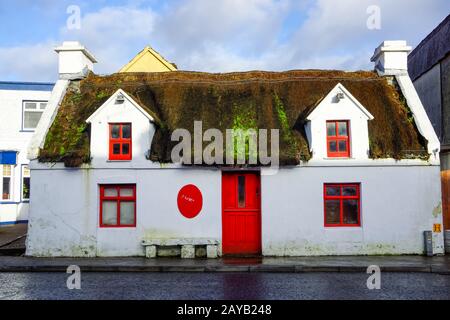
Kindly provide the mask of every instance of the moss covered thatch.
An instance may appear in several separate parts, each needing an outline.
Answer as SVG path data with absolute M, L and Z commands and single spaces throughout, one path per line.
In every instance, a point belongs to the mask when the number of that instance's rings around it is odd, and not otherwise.
M 170 163 L 170 152 L 174 143 L 170 141 L 171 132 L 177 128 L 185 128 L 192 132 L 194 120 L 203 121 L 203 129 L 216 128 L 223 130 L 241 126 L 267 129 L 280 128 L 280 163 L 284 165 L 297 164 L 302 160 L 307 161 L 310 157 L 309 148 L 304 130 L 304 119 L 307 113 L 340 81 L 362 104 L 374 116 L 374 120 L 369 121 L 370 153 L 372 158 L 427 158 L 426 142 L 418 132 L 404 99 L 394 87 L 388 84 L 386 79 L 378 76 L 373 72 L 355 72 L 307 70 L 303 71 L 273 72 L 250 72 L 219 74 L 187 72 L 115 74 L 108 76 L 99 76 L 92 74 L 82 81 L 72 82 L 46 138 L 45 145 L 40 154 L 40 161 L 49 162 L 64 161 L 67 166 L 76 166 L 90 161 L 89 148 L 89 129 L 84 121 L 111 96 L 119 87 L 127 92 L 156 119 L 157 131 L 152 142 L 150 160 Z

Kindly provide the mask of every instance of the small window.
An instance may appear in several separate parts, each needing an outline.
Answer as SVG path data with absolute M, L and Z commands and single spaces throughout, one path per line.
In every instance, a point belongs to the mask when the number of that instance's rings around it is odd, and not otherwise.
M 349 121 L 326 121 L 327 137 L 327 153 L 328 157 L 350 157 L 350 150 L 349 127 Z
M 29 200 L 30 198 L 30 171 L 28 166 L 23 166 L 22 173 L 22 200 Z
M 47 102 L 43 101 L 25 101 L 23 104 L 23 123 L 22 125 L 24 130 L 34 130 L 37 126 L 40 119 L 47 105 Z
M 100 185 L 100 227 L 136 227 L 136 185 Z
M 132 129 L 131 124 L 127 123 L 121 124 L 110 123 L 109 126 L 109 160 L 132 160 Z
M 12 165 L 3 165 L 2 168 L 2 200 L 11 200 L 12 180 Z
M 355 226 L 360 226 L 360 184 L 324 184 L 324 200 L 325 222 L 325 227 Z
M 238 176 L 238 207 L 240 208 L 244 208 L 245 206 L 245 176 Z

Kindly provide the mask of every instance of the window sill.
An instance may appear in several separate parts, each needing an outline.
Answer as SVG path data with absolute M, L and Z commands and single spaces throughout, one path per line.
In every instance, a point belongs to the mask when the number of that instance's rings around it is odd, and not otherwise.
M 323 160 L 356 160 L 356 158 L 348 157 L 324 157 Z

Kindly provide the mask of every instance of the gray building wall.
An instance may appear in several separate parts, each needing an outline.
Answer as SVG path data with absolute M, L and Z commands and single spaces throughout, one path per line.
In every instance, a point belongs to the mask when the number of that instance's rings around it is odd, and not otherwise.
M 423 104 L 429 118 L 434 128 L 436 133 L 442 143 L 442 124 L 441 85 L 441 78 L 440 65 L 438 64 L 432 68 L 414 81 L 414 85 L 417 92 Z

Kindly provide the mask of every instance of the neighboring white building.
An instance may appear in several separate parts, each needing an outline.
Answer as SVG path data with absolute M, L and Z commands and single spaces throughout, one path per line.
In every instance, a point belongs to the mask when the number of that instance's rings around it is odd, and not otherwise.
M 54 84 L 50 83 L 8 82 L 1 81 L 0 84 L 0 197 L 0 226 L 19 223 L 26 223 L 28 219 L 28 213 L 30 189 L 30 174 L 28 166 L 27 152 L 28 144 L 50 97 Z
M 385 42 L 375 52 L 376 72 L 298 71 L 276 73 L 260 72 L 221 74 L 178 72 L 98 76 L 91 73 L 80 81 L 81 68 L 93 69 L 89 64 L 73 71 L 75 80 L 65 73 L 56 85 L 29 149 L 32 176 L 30 221 L 26 254 L 32 256 L 136 256 L 177 253 L 191 258 L 193 246 L 206 247 L 207 256 L 232 254 L 277 256 L 379 254 L 421 254 L 423 250 L 423 232 L 442 223 L 439 157 L 439 142 L 407 73 L 406 59 L 409 48 L 403 41 Z M 202 121 L 204 138 L 211 129 L 279 129 L 280 149 L 280 169 L 273 170 L 262 165 L 207 165 L 204 161 L 189 166 L 186 148 L 184 164 L 170 162 L 171 151 L 176 142 L 170 143 L 171 134 L 178 128 L 193 133 L 194 121 Z M 443 253 L 443 233 L 433 232 L 434 253 Z M 87 51 L 81 45 L 78 55 Z M 193 145 L 203 145 L 193 139 Z

